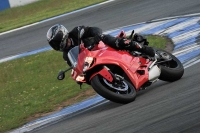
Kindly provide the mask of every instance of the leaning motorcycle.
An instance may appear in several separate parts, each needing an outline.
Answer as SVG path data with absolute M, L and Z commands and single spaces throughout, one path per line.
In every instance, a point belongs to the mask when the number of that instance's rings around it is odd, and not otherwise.
M 184 70 L 182 63 L 172 54 L 164 50 L 154 48 L 155 50 L 155 57 L 153 59 L 142 53 L 125 51 L 121 50 L 117 50 L 112 48 L 100 41 L 98 45 L 95 45 L 90 51 L 82 44 L 71 49 L 68 53 L 68 57 L 72 65 L 69 69 L 60 72 L 57 78 L 60 80 L 63 80 L 65 76 L 65 72 L 72 69 L 71 76 L 76 82 L 80 84 L 85 83 L 91 85 L 94 90 L 100 95 L 105 98 L 114 102 L 121 103 L 128 103 L 134 101 L 136 97 L 136 93 L 141 90 L 145 89 L 153 83 L 159 80 L 162 80 L 172 82 L 178 80 L 183 76 Z

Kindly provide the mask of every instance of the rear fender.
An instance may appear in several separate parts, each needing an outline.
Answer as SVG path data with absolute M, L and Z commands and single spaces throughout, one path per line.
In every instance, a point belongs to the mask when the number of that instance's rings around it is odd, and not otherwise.
M 114 81 L 113 80 L 113 79 L 112 75 L 109 73 L 108 69 L 109 70 L 108 68 L 104 67 L 104 68 L 97 72 L 91 75 L 89 80 L 91 81 L 92 78 L 98 74 L 100 75 L 110 82 Z

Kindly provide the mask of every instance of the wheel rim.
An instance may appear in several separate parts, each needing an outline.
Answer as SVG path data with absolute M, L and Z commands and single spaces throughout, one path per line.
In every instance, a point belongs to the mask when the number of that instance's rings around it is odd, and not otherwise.
M 118 84 L 118 86 L 111 83 L 108 83 L 108 82 L 104 77 L 103 80 L 105 83 L 107 85 L 115 90 L 119 91 L 123 91 L 121 92 L 129 90 L 127 89 L 129 88 L 127 83 L 123 81 L 121 82 L 120 87 Z
M 122 78 L 124 77 L 120 77 L 122 76 L 116 74 L 115 76 L 117 76 L 115 77 L 121 80 L 117 82 L 116 81 L 110 82 L 104 78 L 102 77 L 100 81 L 101 81 L 101 84 L 102 82 L 104 86 L 109 90 L 117 94 L 123 95 L 127 95 L 135 93 L 134 92 L 130 87 L 128 83 Z
M 178 67 L 178 63 L 177 62 L 171 55 L 164 51 L 159 51 L 159 55 L 160 55 L 162 59 L 166 60 L 170 60 L 168 61 L 160 64 L 163 64 L 161 65 L 169 68 L 177 68 Z
M 164 52 L 160 52 L 160 55 L 163 59 L 168 60 L 172 60 L 171 54 L 170 56 L 168 53 Z

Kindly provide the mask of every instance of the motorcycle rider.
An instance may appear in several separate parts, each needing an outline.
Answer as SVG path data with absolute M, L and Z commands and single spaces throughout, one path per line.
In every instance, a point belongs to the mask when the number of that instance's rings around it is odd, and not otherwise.
M 66 62 L 67 60 L 67 62 L 70 67 L 70 63 L 67 54 L 69 50 L 75 46 L 80 45 L 81 41 L 85 44 L 83 45 L 90 50 L 92 49 L 94 45 L 99 43 L 99 41 L 102 41 L 109 46 L 118 50 L 122 50 L 137 51 L 142 52 L 150 56 L 150 57 L 154 57 L 155 53 L 153 49 L 152 48 L 147 46 L 148 45 L 148 41 L 142 36 L 138 34 L 135 34 L 133 38 L 135 39 L 131 40 L 130 40 L 123 37 L 114 37 L 110 35 L 108 35 L 102 34 L 102 30 L 100 28 L 96 27 L 92 27 L 78 26 L 74 28 L 69 32 L 68 31 L 64 26 L 60 24 L 57 24 L 53 26 L 47 31 L 47 40 L 49 44 L 54 50 L 63 52 L 63 57 Z

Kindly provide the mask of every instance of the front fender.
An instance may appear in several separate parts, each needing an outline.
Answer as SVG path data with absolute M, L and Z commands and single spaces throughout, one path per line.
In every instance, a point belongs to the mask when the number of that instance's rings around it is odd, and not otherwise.
M 104 68 L 97 72 L 92 74 L 90 77 L 89 81 L 91 81 L 92 78 L 98 74 L 100 75 L 110 82 L 114 81 L 113 80 L 113 78 L 109 71 L 105 66 Z

